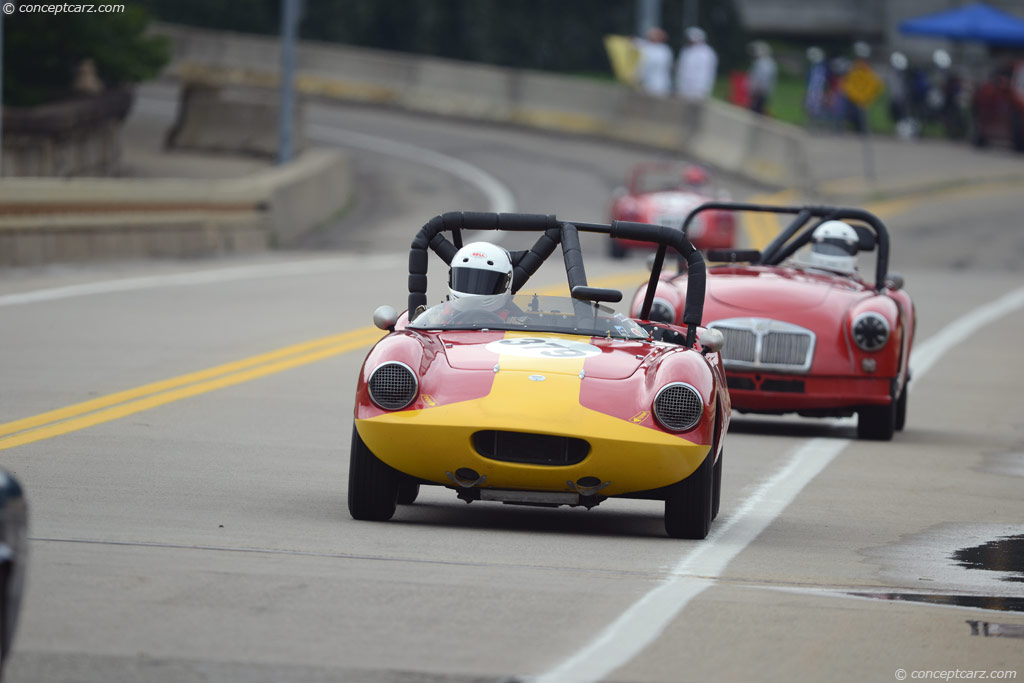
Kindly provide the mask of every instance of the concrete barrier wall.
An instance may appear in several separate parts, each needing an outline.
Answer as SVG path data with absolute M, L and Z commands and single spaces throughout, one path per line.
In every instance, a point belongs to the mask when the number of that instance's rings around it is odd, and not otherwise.
M 152 257 L 186 257 L 245 251 L 258 251 L 292 242 L 301 235 L 331 219 L 347 202 L 351 192 L 351 172 L 347 157 L 336 150 L 310 150 L 286 166 L 274 167 L 246 177 L 227 179 L 119 179 L 97 178 L 54 180 L 42 178 L 9 178 L 0 183 L 0 266 L 36 265 L 45 263 Z
M 3 166 L 1 175 L 5 177 L 65 177 L 89 175 L 111 175 L 116 172 L 120 159 L 120 132 L 122 121 L 132 105 L 132 91 L 122 88 L 107 91 L 97 95 L 31 107 L 3 107 Z
M 550 130 L 589 135 L 672 150 L 771 186 L 804 187 L 810 182 L 802 130 L 717 101 L 709 101 L 695 111 L 680 100 L 661 100 L 641 95 L 620 84 L 411 55 L 313 42 L 302 42 L 297 52 L 297 87 L 302 94 L 394 106 L 414 111 L 529 126 Z M 277 38 L 160 24 L 153 30 L 170 38 L 174 50 L 170 73 L 189 81 L 274 86 L 278 73 L 279 49 Z

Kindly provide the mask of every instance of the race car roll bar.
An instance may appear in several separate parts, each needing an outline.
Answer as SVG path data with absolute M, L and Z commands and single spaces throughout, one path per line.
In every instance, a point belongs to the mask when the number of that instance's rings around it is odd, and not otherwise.
M 803 229 L 811 218 L 819 218 L 819 223 L 828 220 L 855 220 L 866 224 L 874 233 L 878 248 L 875 278 L 876 289 L 880 290 L 886 287 L 890 245 L 888 230 L 879 218 L 866 210 L 850 207 L 814 205 L 794 206 L 781 206 L 736 202 L 708 202 L 700 205 L 691 211 L 682 224 L 682 233 L 687 234 L 690 225 L 698 213 L 708 210 L 750 211 L 796 215 L 791 222 L 762 252 L 758 263 L 763 264 L 771 263 L 776 264 L 789 257 L 810 240 L 811 230 L 794 242 L 788 241 Z
M 696 327 L 701 324 L 704 302 L 706 269 L 703 257 L 686 238 L 682 231 L 662 226 L 614 220 L 610 225 L 560 221 L 553 215 L 508 213 L 450 212 L 433 218 L 419 230 L 411 245 L 409 261 L 409 291 L 408 306 L 410 314 L 426 302 L 428 257 L 426 251 L 428 247 L 449 265 L 458 248 L 443 236 L 444 231 L 452 232 L 456 243 L 461 244 L 461 230 L 500 230 L 543 233 L 531 249 L 512 253 L 513 269 L 512 292 L 516 292 L 561 243 L 570 290 L 575 299 L 617 301 L 610 291 L 588 287 L 581 251 L 578 232 L 591 232 L 605 234 L 613 237 L 659 244 L 640 318 L 648 319 L 667 248 L 673 247 L 688 264 L 688 283 L 683 321 L 688 327 L 686 345 L 693 346 L 696 339 Z

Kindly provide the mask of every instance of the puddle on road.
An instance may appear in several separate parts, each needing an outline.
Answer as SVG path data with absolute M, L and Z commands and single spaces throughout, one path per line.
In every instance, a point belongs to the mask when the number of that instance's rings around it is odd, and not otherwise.
M 983 621 L 968 620 L 966 623 L 971 627 L 971 635 L 975 636 L 992 637 L 1001 637 L 1024 638 L 1024 626 L 1012 624 L 1002 624 Z
M 961 566 L 970 569 L 1004 572 L 1011 575 L 999 578 L 1006 581 L 1024 582 L 1024 535 L 1005 537 L 976 546 L 960 549 L 953 553 L 952 558 Z
M 983 596 L 975 595 L 940 594 L 883 592 L 850 592 L 852 596 L 884 600 L 946 605 L 983 609 L 1024 613 L 1024 597 Z

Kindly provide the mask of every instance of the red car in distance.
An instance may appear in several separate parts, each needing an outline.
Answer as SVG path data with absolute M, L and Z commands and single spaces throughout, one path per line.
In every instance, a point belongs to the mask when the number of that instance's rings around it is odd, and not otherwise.
M 646 162 L 634 165 L 630 172 L 627 187 L 619 192 L 611 207 L 611 220 L 636 222 L 680 228 L 690 211 L 703 203 L 718 199 L 728 199 L 727 192 L 714 190 L 707 173 L 701 166 L 658 162 Z M 732 248 L 736 230 L 733 213 L 725 211 L 704 212 L 690 227 L 689 241 L 699 250 L 718 248 Z M 651 249 L 651 244 L 625 239 L 612 239 L 610 243 L 610 255 L 615 258 L 623 258 L 631 248 Z
M 975 146 L 984 147 L 991 141 L 1008 143 L 1017 151 L 1024 151 L 1024 61 L 1002 63 L 995 68 L 990 79 L 977 87 L 972 97 L 971 109 L 973 120 L 972 142 Z
M 763 250 L 712 250 L 707 253 L 708 262 L 719 262 L 707 269 L 704 324 L 723 333 L 725 342 L 721 352 L 733 409 L 742 413 L 780 414 L 795 413 L 807 417 L 844 417 L 856 414 L 858 437 L 886 441 L 904 427 L 908 399 L 909 363 L 916 322 L 914 305 L 899 275 L 888 273 L 889 237 L 885 226 L 875 215 L 860 209 L 819 206 L 780 206 L 717 202 L 697 208 L 687 223 L 706 211 L 732 210 L 796 214 L 794 220 Z M 649 322 L 677 322 L 688 290 L 686 274 L 662 272 L 653 292 L 648 284 L 637 290 L 630 313 L 646 310 Z M 867 265 L 871 252 L 875 252 L 873 278 L 860 276 L 858 260 Z M 844 234 L 844 239 L 831 238 L 831 234 Z

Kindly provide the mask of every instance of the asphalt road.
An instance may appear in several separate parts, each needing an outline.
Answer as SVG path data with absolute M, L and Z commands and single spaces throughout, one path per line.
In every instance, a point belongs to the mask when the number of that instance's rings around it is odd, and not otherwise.
M 362 190 L 350 213 L 299 249 L 256 257 L 0 271 L 0 426 L 92 400 L 49 430 L 16 443 L 0 432 L 0 463 L 21 479 L 31 506 L 31 566 L 22 617 L 6 679 L 12 683 L 72 681 L 574 681 L 891 681 L 904 671 L 1024 670 L 1022 640 L 1005 635 L 1024 628 L 1024 590 L 1022 558 L 993 553 L 994 571 L 961 568 L 951 557 L 956 550 L 1023 533 L 1024 423 L 1016 390 L 1024 380 L 1018 340 L 1024 335 L 1018 196 L 1002 187 L 936 196 L 921 205 L 875 206 L 893 229 L 893 268 L 905 274 L 920 320 L 907 428 L 890 443 L 857 442 L 852 422 L 736 417 L 727 440 L 722 512 L 705 542 L 665 538 L 659 503 L 611 500 L 590 511 L 461 503 L 446 489 L 428 488 L 389 523 L 356 523 L 347 514 L 345 486 L 355 377 L 376 332 L 367 329 L 375 305 L 404 306 L 406 244 L 420 224 L 441 211 L 509 208 L 598 222 L 629 164 L 652 154 L 588 141 L 354 108 L 318 107 L 311 111 L 317 139 L 349 142 Z M 642 276 L 642 258 L 614 263 L 588 248 L 588 276 L 629 290 Z M 483 170 L 479 177 L 460 176 L 442 157 Z M 538 273 L 537 282 L 554 283 L 564 277 L 557 264 Z M 725 179 L 734 197 L 745 198 L 758 189 Z M 947 605 L 890 599 L 899 594 L 926 595 Z M 954 607 L 975 598 L 996 609 Z

